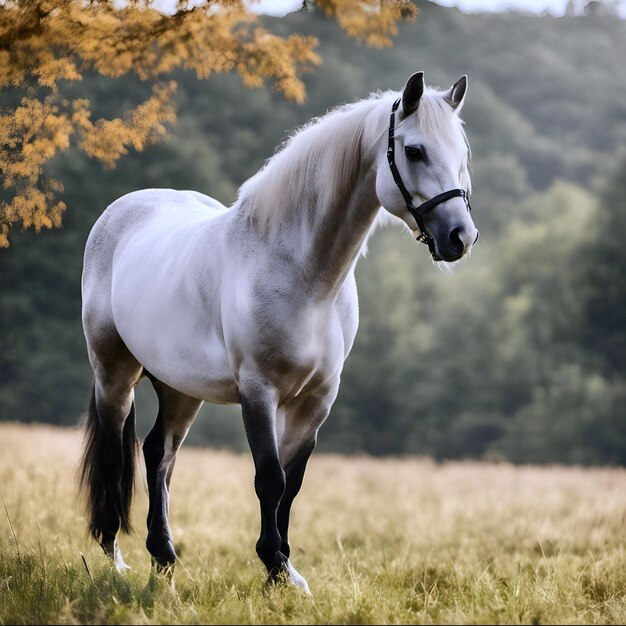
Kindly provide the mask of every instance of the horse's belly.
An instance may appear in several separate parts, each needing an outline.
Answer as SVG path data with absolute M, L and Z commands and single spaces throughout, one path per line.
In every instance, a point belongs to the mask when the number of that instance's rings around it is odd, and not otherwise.
M 204 338 L 193 345 L 188 342 L 169 340 L 151 344 L 139 340 L 135 337 L 130 342 L 129 348 L 144 367 L 154 376 L 171 387 L 187 395 L 207 401 L 219 403 L 234 403 L 239 402 L 238 388 L 230 370 L 225 352 L 216 337 L 209 339 Z M 119 333 L 124 337 L 123 331 Z
M 169 310 L 171 320 L 165 320 L 167 309 L 147 311 L 135 308 L 130 316 L 114 310 L 115 319 L 118 332 L 133 355 L 151 374 L 171 387 L 190 396 L 213 402 L 232 403 L 239 401 L 238 389 L 230 368 L 226 351 L 216 332 L 206 328 L 194 329 L 194 323 L 186 317 L 182 311 Z

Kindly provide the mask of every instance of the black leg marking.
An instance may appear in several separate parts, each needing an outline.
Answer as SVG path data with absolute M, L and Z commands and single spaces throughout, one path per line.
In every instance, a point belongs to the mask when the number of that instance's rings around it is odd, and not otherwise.
M 289 559 L 290 553 L 290 548 L 288 540 L 288 531 L 290 514 L 292 503 L 299 492 L 302 485 L 307 463 L 315 447 L 316 443 L 315 439 L 305 444 L 297 455 L 285 468 L 286 480 L 286 486 L 284 494 L 280 502 L 277 515 L 277 523 L 282 542 L 280 551 Z
M 177 453 L 202 403 L 201 401 L 187 396 L 176 391 L 151 376 L 149 377 L 157 393 L 159 401 L 159 410 L 155 424 L 144 440 L 143 447 L 149 496 L 149 509 L 147 519 L 148 533 L 145 545 L 152 556 L 158 572 L 171 574 L 177 558 L 168 519 L 169 511 L 169 486 L 175 463 Z
M 286 482 L 285 473 L 280 463 L 275 434 L 275 416 L 276 406 L 263 390 L 254 390 L 257 392 L 247 395 L 242 394 L 241 400 L 243 420 L 255 467 L 255 490 L 260 503 L 261 523 L 261 533 L 256 545 L 257 554 L 266 567 L 271 580 L 277 580 L 285 569 L 287 558 L 280 550 L 282 541 L 277 525 L 277 508 L 285 490 Z
M 156 422 L 144 441 L 143 447 L 149 496 L 149 509 L 147 519 L 148 534 L 145 545 L 156 563 L 157 567 L 167 567 L 175 563 L 176 555 L 168 522 L 169 502 L 166 477 L 168 468 L 163 463 L 165 455 L 162 411 L 159 410 Z

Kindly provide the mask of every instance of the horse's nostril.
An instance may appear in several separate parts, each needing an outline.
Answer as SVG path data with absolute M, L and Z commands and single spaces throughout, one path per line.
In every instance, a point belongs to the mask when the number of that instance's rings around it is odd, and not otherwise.
M 449 239 L 450 243 L 455 251 L 461 251 L 465 249 L 465 244 L 463 239 L 464 231 L 462 228 L 458 227 L 452 230 L 449 235 Z
M 472 245 L 476 244 L 477 240 L 478 241 L 480 234 L 478 230 L 476 233 L 476 236 Z

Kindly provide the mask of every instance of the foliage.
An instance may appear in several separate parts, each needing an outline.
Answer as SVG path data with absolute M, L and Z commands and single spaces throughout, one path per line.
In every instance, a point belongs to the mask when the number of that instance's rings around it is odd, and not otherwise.
M 151 97 L 119 117 L 91 122 L 90 102 L 84 98 L 68 99 L 64 96 L 67 81 L 80 81 L 88 70 L 115 79 L 132 72 L 143 80 L 161 77 L 178 68 L 193 70 L 199 79 L 218 73 L 237 71 L 246 87 L 260 87 L 269 79 L 287 97 L 301 103 L 306 95 L 300 72 L 320 62 L 315 38 L 293 34 L 282 38 L 258 25 L 258 18 L 242 0 L 206 0 L 195 4 L 180 0 L 171 15 L 157 10 L 150 0 L 134 0 L 120 4 L 110 0 L 85 3 L 80 0 L 10 0 L 0 5 L 0 89 L 12 88 L 23 95 L 18 105 L 0 115 L 0 170 L 3 175 L 3 187 L 13 198 L 0 204 L 0 248 L 9 246 L 8 231 L 15 224 L 38 231 L 60 225 L 66 203 L 55 198 L 63 188 L 59 180 L 44 177 L 44 167 L 57 153 L 68 149 L 73 136 L 77 136 L 81 151 L 111 167 L 131 147 L 138 151 L 161 138 L 175 118 L 171 97 L 176 86 L 172 81 L 155 85 Z M 415 15 L 415 7 L 407 0 L 377 2 L 321 0 L 320 7 L 336 18 L 347 33 L 376 46 L 387 45 L 399 19 Z

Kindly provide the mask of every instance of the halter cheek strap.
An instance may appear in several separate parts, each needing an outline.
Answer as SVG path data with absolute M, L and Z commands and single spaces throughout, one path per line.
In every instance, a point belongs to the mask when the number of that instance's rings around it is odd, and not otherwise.
M 401 100 L 399 98 L 393 103 L 390 120 L 387 157 L 392 176 L 404 199 L 408 210 L 414 218 L 419 228 L 419 235 L 415 238 L 428 246 L 432 256 L 435 254 L 435 247 L 433 238 L 426 232 L 423 217 L 425 213 L 435 208 L 440 204 L 454 197 L 463 197 L 468 211 L 472 211 L 467 194 L 465 190 L 460 188 L 446 191 L 415 207 L 412 200 L 412 196 L 406 188 L 403 182 L 395 162 L 395 115 Z

